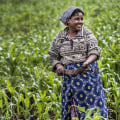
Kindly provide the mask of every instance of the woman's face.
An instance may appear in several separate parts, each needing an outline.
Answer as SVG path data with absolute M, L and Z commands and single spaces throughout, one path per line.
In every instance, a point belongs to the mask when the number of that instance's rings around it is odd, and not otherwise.
M 69 25 L 69 30 L 76 31 L 80 31 L 82 29 L 83 21 L 83 15 L 80 11 L 79 13 L 77 13 L 69 19 L 67 19 L 68 27 Z

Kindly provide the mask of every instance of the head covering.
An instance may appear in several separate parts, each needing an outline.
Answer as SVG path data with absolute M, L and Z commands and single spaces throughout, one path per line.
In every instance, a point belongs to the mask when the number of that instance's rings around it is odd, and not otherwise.
M 67 20 L 66 22 L 67 18 L 70 18 L 72 14 L 74 11 L 74 10 L 79 9 L 84 16 L 84 12 L 78 7 L 72 6 L 68 8 L 67 8 L 60 17 L 59 19 L 63 24 L 67 24 Z

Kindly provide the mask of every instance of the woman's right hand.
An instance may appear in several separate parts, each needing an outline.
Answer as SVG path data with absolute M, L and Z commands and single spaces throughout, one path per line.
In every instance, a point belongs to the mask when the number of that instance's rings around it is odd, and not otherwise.
M 65 69 L 63 65 L 59 64 L 57 64 L 56 67 L 56 72 L 58 76 L 63 75 L 64 75 L 65 71 Z

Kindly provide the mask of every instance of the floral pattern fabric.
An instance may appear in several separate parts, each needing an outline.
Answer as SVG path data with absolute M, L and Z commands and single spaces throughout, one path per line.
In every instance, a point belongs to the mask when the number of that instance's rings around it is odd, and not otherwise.
M 69 76 L 65 75 L 63 75 L 62 90 L 61 96 L 62 94 L 61 101 L 61 105 L 62 109 L 61 114 L 61 119 L 64 120 L 72 120 L 73 117 L 78 117 L 79 119 L 80 120 L 84 120 L 85 116 L 85 113 L 78 110 L 76 106 L 85 107 L 85 110 L 92 108 L 97 108 L 98 106 L 100 110 L 100 114 L 105 118 L 109 117 L 108 116 L 108 111 L 106 105 L 104 93 L 101 78 L 99 73 L 97 61 L 96 61 L 91 64 L 90 65 L 90 69 L 87 73 L 83 75 L 81 74 Z M 70 70 L 72 69 L 79 68 L 82 64 L 83 63 L 76 64 L 76 63 L 74 64 L 66 65 L 65 68 Z

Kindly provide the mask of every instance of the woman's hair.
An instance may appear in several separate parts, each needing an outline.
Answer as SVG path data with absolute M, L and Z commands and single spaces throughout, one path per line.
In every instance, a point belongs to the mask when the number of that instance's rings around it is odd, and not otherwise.
M 75 15 L 75 14 L 80 12 L 81 13 L 84 15 L 84 12 L 79 9 L 75 9 L 71 15 L 68 19 L 72 19 L 70 18 Z

